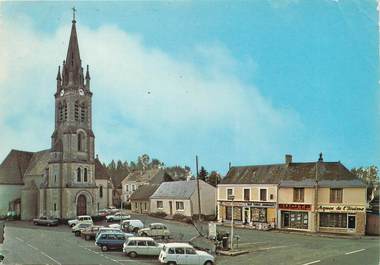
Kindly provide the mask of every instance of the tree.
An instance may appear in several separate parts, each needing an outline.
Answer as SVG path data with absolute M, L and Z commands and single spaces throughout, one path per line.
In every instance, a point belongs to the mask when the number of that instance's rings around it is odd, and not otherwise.
M 354 175 L 363 180 L 367 185 L 367 196 L 368 201 L 371 201 L 374 197 L 374 195 L 379 186 L 379 171 L 377 167 L 377 166 L 372 165 L 365 168 L 366 167 L 353 168 L 351 171 Z
M 221 178 L 220 174 L 215 171 L 212 171 L 209 176 L 207 182 L 211 185 L 216 187 L 218 183 L 219 184 L 221 180 Z
M 173 179 L 170 174 L 169 174 L 166 172 L 165 172 L 163 177 L 163 181 L 165 182 L 169 182 L 173 181 Z
M 200 180 L 206 181 L 206 180 L 208 173 L 204 167 L 202 165 L 201 168 L 199 172 L 199 179 L 202 179 Z

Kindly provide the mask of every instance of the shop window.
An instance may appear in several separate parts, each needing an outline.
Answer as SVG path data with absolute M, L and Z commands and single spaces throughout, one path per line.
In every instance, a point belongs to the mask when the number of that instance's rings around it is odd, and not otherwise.
M 345 213 L 320 213 L 320 227 L 328 227 L 343 228 L 347 228 L 347 214 Z
M 260 201 L 266 201 L 267 199 L 267 189 L 260 189 Z
M 330 203 L 342 203 L 343 191 L 343 189 L 339 188 L 332 188 L 334 189 L 330 189 Z
M 157 201 L 157 209 L 163 209 L 163 201 Z
M 184 210 L 184 202 L 176 202 L 176 210 Z
M 294 188 L 293 191 L 293 201 L 296 202 L 304 202 L 304 188 Z
M 249 201 L 250 199 L 250 189 L 244 189 L 244 199 L 245 201 Z
M 240 207 L 234 207 L 233 212 L 234 217 L 234 221 L 242 221 L 242 208 Z M 226 220 L 231 220 L 232 214 L 232 207 L 230 206 L 226 206 Z
M 256 222 L 266 222 L 267 210 L 266 208 L 251 208 L 251 221 Z
M 303 229 L 308 229 L 308 213 L 306 212 L 289 212 L 290 219 L 289 220 L 289 226 L 290 228 Z

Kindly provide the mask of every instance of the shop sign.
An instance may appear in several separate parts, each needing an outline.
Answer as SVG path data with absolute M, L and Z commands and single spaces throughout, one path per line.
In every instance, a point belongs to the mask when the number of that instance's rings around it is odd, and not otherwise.
M 363 212 L 365 211 L 365 207 L 363 206 L 354 206 L 342 205 L 344 206 L 336 205 L 322 205 L 318 206 L 318 211 L 323 212 Z
M 303 210 L 310 211 L 311 209 L 311 205 L 309 204 L 280 204 L 279 203 L 278 208 L 282 209 L 293 210 Z
M 275 203 L 263 202 L 240 202 L 234 201 L 233 204 L 233 206 L 238 207 L 251 207 L 268 208 L 275 207 Z M 228 201 L 226 202 L 222 202 L 222 205 L 227 206 L 232 206 L 232 202 L 228 202 Z

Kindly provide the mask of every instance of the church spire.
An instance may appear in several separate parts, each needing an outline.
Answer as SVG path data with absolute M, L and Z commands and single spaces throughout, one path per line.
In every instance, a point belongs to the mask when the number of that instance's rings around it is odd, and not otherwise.
M 77 9 L 73 8 L 73 17 L 70 37 L 66 60 L 64 68 L 65 76 L 68 78 L 64 78 L 64 84 L 75 85 L 84 85 L 82 84 L 81 71 L 81 62 L 79 49 L 77 33 L 76 28 L 76 23 L 75 14 L 76 10 Z M 67 72 L 67 77 L 66 75 Z

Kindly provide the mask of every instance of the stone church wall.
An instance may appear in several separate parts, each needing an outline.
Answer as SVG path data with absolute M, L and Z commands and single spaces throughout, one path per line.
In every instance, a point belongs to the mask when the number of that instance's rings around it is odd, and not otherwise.
M 23 187 L 23 185 L 0 185 L 0 216 L 6 215 L 8 211 L 9 206 L 9 202 L 18 198 L 21 198 L 21 190 Z

